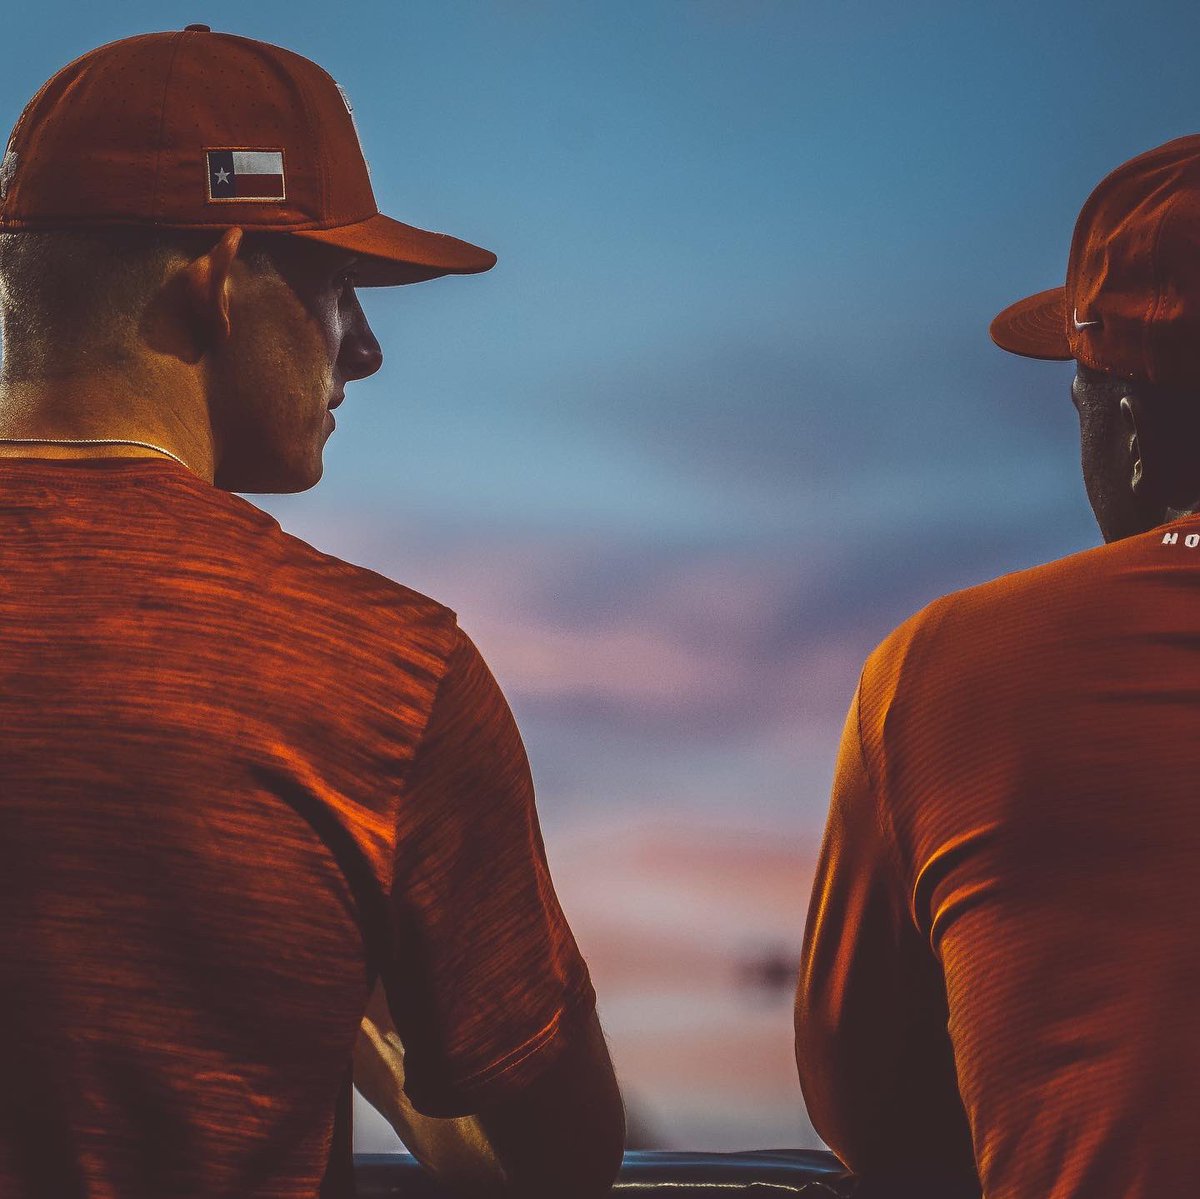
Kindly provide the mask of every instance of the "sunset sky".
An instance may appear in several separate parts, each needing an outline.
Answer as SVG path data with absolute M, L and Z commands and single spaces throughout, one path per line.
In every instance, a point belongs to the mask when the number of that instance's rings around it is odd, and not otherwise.
M 791 1062 L 790 987 L 755 984 L 757 962 L 788 961 L 797 953 L 839 731 L 864 656 L 889 629 L 937 595 L 1097 543 L 1080 480 L 1069 367 L 1004 356 L 987 339 L 990 318 L 1013 299 L 1062 282 L 1073 223 L 1086 194 L 1117 163 L 1177 135 L 1200 131 L 1199 10 L 1194 4 L 1022 3 L 648 0 L 374 3 L 175 1 L 83 7 L 47 0 L 5 13 L 0 119 L 10 127 L 28 96 L 60 65 L 100 42 L 194 22 L 285 45 L 320 62 L 350 93 L 382 212 L 492 248 L 500 261 L 491 273 L 361 294 L 386 358 L 381 373 L 349 387 L 318 488 L 297 496 L 248 496 L 317 547 L 382 572 L 453 607 L 507 692 L 530 751 L 550 860 L 564 907 L 591 964 L 617 1067 L 648 1143 L 719 1149 L 813 1145 Z M 359 1148 L 392 1143 L 362 1113 Z

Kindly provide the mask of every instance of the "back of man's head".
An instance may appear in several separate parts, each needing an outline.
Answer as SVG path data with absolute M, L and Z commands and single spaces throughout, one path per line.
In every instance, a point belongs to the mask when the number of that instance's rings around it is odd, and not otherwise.
M 63 67 L 33 97 L 15 124 L 0 164 L 0 323 L 6 350 L 0 373 L 0 442 L 80 445 L 121 442 L 168 455 L 228 491 L 283 492 L 307 489 L 321 478 L 323 450 L 348 383 L 378 371 L 383 355 L 356 297 L 355 288 L 396 285 L 491 269 L 496 256 L 465 241 L 413 227 L 379 213 L 346 92 L 318 64 L 281 47 L 192 25 L 179 32 L 138 35 L 101 46 Z
M 1082 465 L 1090 502 L 1106 541 L 1142 532 L 1200 506 L 1200 134 L 1170 141 L 1117 167 L 1097 185 L 1082 208 L 1074 230 L 1065 285 L 1035 294 L 1008 307 L 992 322 L 991 335 L 1001 348 L 1036 359 L 1076 360 L 1078 368 L 1071 392 L 1081 420 Z
M 0 381 L 11 382 L 50 379 L 92 370 L 134 365 L 143 349 L 143 317 L 173 271 L 213 245 L 217 232 L 133 227 L 0 231 L 0 330 L 4 339 Z M 245 241 L 239 255 L 253 271 L 271 270 L 274 263 L 265 243 Z

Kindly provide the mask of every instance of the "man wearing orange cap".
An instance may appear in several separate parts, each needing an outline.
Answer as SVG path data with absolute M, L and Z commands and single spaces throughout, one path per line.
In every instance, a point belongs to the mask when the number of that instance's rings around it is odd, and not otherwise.
M 992 323 L 993 340 L 1012 353 L 1078 362 L 1071 394 L 1080 416 L 1084 479 L 1106 545 L 937 600 L 886 637 L 864 667 L 845 728 L 808 921 L 796 1005 L 796 1047 L 802 1085 L 815 1128 L 876 1194 L 978 1196 L 993 1199 L 1147 1199 L 1194 1194 L 1200 1173 L 1200 957 L 1194 945 L 1200 906 L 1200 685 L 1200 136 L 1189 136 L 1134 158 L 1102 181 L 1082 208 L 1064 285 L 1013 305 Z
M 300 492 L 321 479 L 321 453 L 348 383 L 377 371 L 383 358 L 354 290 L 488 270 L 495 256 L 468 243 L 405 225 L 378 213 L 345 92 L 315 63 L 272 45 L 192 27 L 112 42 L 62 68 L 20 114 L 0 166 L 0 579 L 0 760 L 0 1195 L 125 1199 L 189 1194 L 306 1199 L 351 1195 L 349 1118 L 352 1077 L 435 1173 L 470 1190 L 537 1195 L 604 1195 L 620 1161 L 624 1120 L 587 969 L 556 899 L 541 840 L 527 759 L 505 696 L 451 610 L 382 576 L 313 549 L 233 492 Z

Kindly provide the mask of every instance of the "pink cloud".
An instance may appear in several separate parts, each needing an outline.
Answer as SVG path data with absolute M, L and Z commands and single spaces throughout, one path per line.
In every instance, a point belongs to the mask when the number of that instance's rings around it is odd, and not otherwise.
M 665 1145 L 698 1148 L 749 1148 L 777 1144 L 818 1145 L 805 1117 L 792 1055 L 791 983 L 766 991 L 748 985 L 744 966 L 762 952 L 798 955 L 816 847 L 813 839 L 769 837 L 740 830 L 732 820 L 706 826 L 661 818 L 612 824 L 598 820 L 562 833 L 549 848 L 559 896 L 591 969 L 614 1061 L 630 1099 Z
M 547 757 L 555 758 L 551 786 L 538 788 L 551 867 L 561 901 L 593 973 L 616 1065 L 631 1100 L 663 1145 L 719 1149 L 818 1144 L 803 1112 L 792 1054 L 790 986 L 756 987 L 748 981 L 758 960 L 788 962 L 798 955 L 838 734 L 867 645 L 857 633 L 809 633 L 794 609 L 815 584 L 792 562 L 707 550 L 656 557 L 592 538 L 430 538 L 379 529 L 340 553 L 448 603 L 485 654 L 521 720 L 537 778 Z
M 715 547 L 660 553 L 598 536 L 533 533 L 503 537 L 380 526 L 348 514 L 299 531 L 319 545 L 340 545 L 340 553 L 433 596 L 457 610 L 462 625 L 480 647 L 515 706 L 582 705 L 584 722 L 645 723 L 654 729 L 743 738 L 750 728 L 765 737 L 772 728 L 782 736 L 807 721 L 817 721 L 823 731 L 841 724 L 862 660 L 875 638 L 854 632 L 806 631 L 800 610 L 817 599 L 830 565 L 816 548 L 788 558 Z
M 718 687 L 745 688 L 749 664 L 722 647 L 689 645 L 680 641 L 667 627 L 643 623 L 635 618 L 602 627 L 581 626 L 565 629 L 530 621 L 494 616 L 477 620 L 473 637 L 486 651 L 497 674 L 515 694 L 535 697 L 580 696 L 617 703 L 636 702 L 649 708 L 676 709 L 699 691 L 712 692 Z

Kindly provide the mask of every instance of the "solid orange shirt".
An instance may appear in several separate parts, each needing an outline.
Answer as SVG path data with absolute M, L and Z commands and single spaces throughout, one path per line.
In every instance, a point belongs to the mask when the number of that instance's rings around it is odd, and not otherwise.
M 847 720 L 807 927 L 796 1007 L 797 1057 L 805 1100 L 817 1131 L 854 1171 L 920 1185 L 940 1180 L 944 1192 L 1000 1199 L 1154 1199 L 1195 1194 L 1200 1176 L 1200 924 L 1200 516 L 1190 516 L 1146 533 L 942 598 L 893 631 L 867 661 Z
M 526 755 L 504 696 L 451 610 L 372 571 L 337 559 L 282 531 L 273 517 L 166 458 L 0 459 L 0 1194 L 7 1199 L 160 1199 L 169 1196 L 305 1199 L 348 1194 L 350 1057 L 365 1005 L 380 972 L 406 1049 L 406 1084 L 416 1106 L 430 1114 L 463 1114 L 521 1089 L 572 1039 L 595 1007 L 589 975 L 556 900 L 542 847 Z

